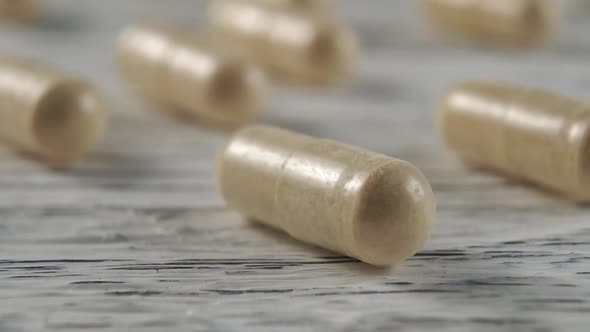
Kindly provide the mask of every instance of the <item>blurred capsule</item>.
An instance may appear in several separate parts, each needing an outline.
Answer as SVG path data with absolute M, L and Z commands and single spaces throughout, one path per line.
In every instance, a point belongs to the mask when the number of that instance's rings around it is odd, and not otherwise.
M 515 47 L 527 47 L 537 45 L 547 40 L 555 28 L 558 7 L 554 1 L 546 0 L 425 0 L 426 12 L 430 19 L 441 29 L 452 34 L 458 35 L 479 43 Z
M 35 17 L 39 14 L 40 9 L 40 5 L 38 0 L 0 0 L 0 19 L 6 20 L 21 21 L 27 21 Z
M 191 112 L 210 124 L 235 126 L 251 120 L 261 109 L 266 92 L 266 84 L 262 73 L 254 66 L 236 58 L 223 55 L 214 50 L 208 42 L 186 32 L 169 27 L 154 25 L 135 25 L 126 29 L 121 35 L 116 56 L 120 71 L 142 94 L 167 105 Z
M 258 5 L 254 1 L 241 0 L 233 1 L 220 0 L 211 2 L 209 13 L 210 22 L 214 35 L 230 50 L 241 53 L 284 79 L 301 82 L 320 83 L 332 83 L 341 79 L 349 73 L 355 62 L 357 50 L 357 40 L 355 34 L 345 27 L 326 17 L 319 17 L 284 11 Z
M 471 81 L 454 86 L 442 102 L 439 114 L 439 122 L 442 135 L 447 144 L 471 165 L 499 170 L 514 177 L 525 179 L 566 194 L 576 200 L 585 201 L 590 200 L 590 104 L 582 101 L 546 91 L 483 81 Z
M 306 13 L 317 14 L 322 13 L 330 9 L 333 1 L 331 0 L 255 0 L 258 4 L 285 10 L 289 11 L 293 11 Z
M 52 166 L 64 166 L 72 162 L 96 145 L 102 136 L 105 125 L 106 108 L 92 86 L 82 79 L 69 76 L 40 64 L 29 61 L 6 56 L 0 56 L 0 138 L 25 151 L 43 156 Z

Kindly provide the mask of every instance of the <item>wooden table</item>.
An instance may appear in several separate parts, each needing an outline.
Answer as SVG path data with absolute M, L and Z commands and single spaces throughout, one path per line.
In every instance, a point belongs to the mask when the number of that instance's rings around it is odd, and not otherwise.
M 590 210 L 503 177 L 465 169 L 439 141 L 433 123 L 435 105 L 445 89 L 461 79 L 477 77 L 531 84 L 587 97 L 590 90 L 590 17 L 579 8 L 570 10 L 558 40 L 547 49 L 517 52 L 471 49 L 442 41 L 429 34 L 415 1 L 341 1 L 340 14 L 361 33 L 364 50 L 354 82 L 336 89 L 315 90 L 298 87 L 276 87 L 262 122 L 370 148 L 414 163 L 426 173 L 437 195 L 438 215 L 435 230 L 427 247 L 395 270 L 376 269 L 357 261 L 302 244 L 268 228 L 247 223 L 226 208 L 215 188 L 211 161 L 228 134 L 150 112 L 120 82 L 112 67 L 112 49 L 118 31 L 126 24 L 143 17 L 163 17 L 198 28 L 205 4 L 195 0 L 158 1 L 154 0 L 50 0 L 46 16 L 32 26 L 0 25 L 0 47 L 3 51 L 35 57 L 93 79 L 113 104 L 110 133 L 101 149 L 68 172 L 55 172 L 5 149 L 0 152 L 0 331 L 73 330 L 202 331 L 408 331 L 432 329 L 438 331 L 588 331 L 590 308 Z

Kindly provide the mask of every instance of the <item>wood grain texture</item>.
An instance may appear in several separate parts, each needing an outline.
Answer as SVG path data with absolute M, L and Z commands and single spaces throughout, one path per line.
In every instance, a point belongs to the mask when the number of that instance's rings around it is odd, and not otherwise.
M 413 162 L 428 176 L 438 198 L 438 216 L 434 233 L 426 248 L 394 271 L 372 268 L 362 263 L 293 241 L 281 233 L 243 221 L 238 215 L 226 209 L 213 184 L 212 160 L 228 134 L 149 112 L 122 86 L 111 65 L 115 35 L 125 24 L 143 17 L 161 17 L 197 27 L 204 2 L 185 0 L 166 1 L 148 0 L 48 0 L 47 16 L 33 26 L 0 25 L 0 50 L 35 57 L 93 79 L 113 104 L 111 131 L 101 149 L 69 172 L 55 172 L 3 148 L 0 152 L 0 331 L 319 331 L 332 330 L 355 331 L 587 331 L 590 309 L 590 209 L 495 175 L 466 169 L 440 143 L 433 126 L 434 107 L 448 86 L 466 78 L 502 79 L 584 96 L 590 87 L 588 30 L 590 21 L 580 10 L 569 15 L 559 40 L 547 49 L 519 52 L 470 49 L 443 42 L 428 34 L 414 1 L 341 1 L 341 13 L 362 35 L 364 52 L 356 80 L 341 88 L 329 90 L 277 87 L 262 122 L 358 145 Z

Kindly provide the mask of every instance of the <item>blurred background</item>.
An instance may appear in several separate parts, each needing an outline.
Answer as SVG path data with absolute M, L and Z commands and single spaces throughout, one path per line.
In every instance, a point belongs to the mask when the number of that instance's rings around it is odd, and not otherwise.
M 28 23 L 0 22 L 0 51 L 45 62 L 93 81 L 112 107 L 110 128 L 103 145 L 68 172 L 55 172 L 0 145 L 0 252 L 9 266 L 0 271 L 0 296 L 8 299 L 0 309 L 0 331 L 42 328 L 176 327 L 227 330 L 249 324 L 253 329 L 275 327 L 287 322 L 291 327 L 349 327 L 355 330 L 388 330 L 409 325 L 453 331 L 460 324 L 477 331 L 481 326 L 527 328 L 543 331 L 558 327 L 578 327 L 587 320 L 586 294 L 575 285 L 587 285 L 587 210 L 499 176 L 465 169 L 440 141 L 435 129 L 435 110 L 439 99 L 451 85 L 466 79 L 481 78 L 536 86 L 590 99 L 590 7 L 585 0 L 564 0 L 562 19 L 552 40 L 538 47 L 523 49 L 483 47 L 440 36 L 425 17 L 419 0 L 336 0 L 338 15 L 359 34 L 361 53 L 354 75 L 337 86 L 321 88 L 273 83 L 270 99 L 258 121 L 367 148 L 415 163 L 427 176 L 437 195 L 438 215 L 434 233 L 425 251 L 394 272 L 372 271 L 348 261 L 322 264 L 340 256 L 289 240 L 285 236 L 243 223 L 240 217 L 227 210 L 215 187 L 212 162 L 229 133 L 153 112 L 126 87 L 112 65 L 117 35 L 127 25 L 147 18 L 181 24 L 195 31 L 205 30 L 205 0 L 46 0 L 41 15 Z M 234 263 L 234 259 L 258 262 L 256 267 Z M 477 286 L 497 281 L 491 288 Z M 566 299 L 555 303 L 543 299 Z
M 391 148 L 391 143 L 381 139 L 368 139 L 367 136 L 396 132 L 396 137 L 412 137 L 413 143 L 436 143 L 432 128 L 433 110 L 438 99 L 450 85 L 467 78 L 484 78 L 536 85 L 583 96 L 589 84 L 585 63 L 590 44 L 585 38 L 590 28 L 586 1 L 566 0 L 563 17 L 554 38 L 546 44 L 529 49 L 503 49 L 485 48 L 439 36 L 422 11 L 421 1 L 394 1 L 376 0 L 369 3 L 350 0 L 340 0 L 334 6 L 343 20 L 358 32 L 362 46 L 362 56 L 352 79 L 336 88 L 315 90 L 298 87 L 277 86 L 273 89 L 271 101 L 262 120 L 311 133 L 362 144 L 367 141 L 384 143 L 371 143 L 373 149 L 382 150 Z M 133 112 L 139 107 L 134 104 L 137 98 L 123 86 L 113 66 L 113 52 L 118 33 L 129 23 L 150 19 L 181 24 L 196 31 L 205 30 L 205 1 L 191 0 L 175 0 L 164 3 L 156 0 L 102 1 L 51 0 L 43 2 L 43 12 L 31 22 L 22 24 L 2 23 L 0 27 L 0 47 L 1 51 L 38 59 L 87 78 L 96 83 L 113 105 L 114 114 Z M 357 130 L 342 131 L 341 121 L 360 126 Z M 420 136 L 414 133 L 420 127 Z M 372 130 L 360 130 L 366 126 Z
M 414 143 L 436 143 L 432 129 L 433 110 L 438 99 L 450 85 L 468 78 L 495 79 L 540 86 L 582 96 L 590 84 L 585 63 L 590 45 L 586 38 L 590 25 L 587 1 L 568 0 L 564 2 L 562 19 L 552 40 L 545 44 L 529 49 L 497 49 L 475 45 L 441 36 L 429 22 L 422 9 L 421 1 L 395 1 L 377 0 L 367 3 L 350 0 L 339 0 L 334 7 L 343 20 L 358 32 L 362 46 L 362 55 L 353 78 L 338 87 L 326 89 L 313 89 L 280 85 L 274 88 L 263 121 L 290 127 L 290 123 L 298 130 L 353 142 L 382 141 L 384 146 L 370 146 L 378 151 L 389 148 L 391 143 L 378 139 L 367 139 L 366 135 L 381 135 L 395 130 L 397 138 L 411 136 Z M 35 58 L 87 78 L 96 83 L 113 105 L 114 113 L 134 112 L 138 106 L 133 104 L 137 98 L 122 85 L 113 65 L 113 52 L 118 33 L 129 24 L 147 19 L 181 24 L 196 31 L 206 30 L 205 14 L 206 2 L 197 0 L 175 0 L 164 3 L 155 0 L 101 1 L 49 0 L 42 3 L 44 7 L 40 16 L 27 23 L 17 24 L 3 22 L 0 26 L 0 49 L 4 52 Z M 370 127 L 372 130 L 351 130 L 343 133 L 338 121 Z M 308 121 L 310 126 L 297 126 Z M 420 136 L 414 133 L 420 127 Z

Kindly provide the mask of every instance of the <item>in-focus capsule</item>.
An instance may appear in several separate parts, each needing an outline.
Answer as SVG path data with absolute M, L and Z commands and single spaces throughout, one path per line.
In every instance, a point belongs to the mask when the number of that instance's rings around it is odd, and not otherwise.
M 19 21 L 26 21 L 31 19 L 35 17 L 39 14 L 40 8 L 39 0 L 0 0 L 0 19 L 6 20 Z
M 219 0 L 211 2 L 209 13 L 210 23 L 214 35 L 230 50 L 240 53 L 263 66 L 268 70 L 282 78 L 292 81 L 324 84 L 337 82 L 349 74 L 356 60 L 357 48 L 357 39 L 353 32 L 329 18 L 274 9 L 247 0 L 235 1 Z
M 230 140 L 218 157 L 216 167 L 218 187 L 229 206 L 251 219 L 281 229 L 297 239 L 345 254 L 375 265 L 390 265 L 399 263 L 419 250 L 428 238 L 435 213 L 435 204 L 431 187 L 420 171 L 410 163 L 373 152 L 323 139 L 319 139 L 276 128 L 261 126 L 251 126 L 241 130 Z
M 449 146 L 471 165 L 500 170 L 511 176 L 531 181 L 556 191 L 564 193 L 577 200 L 590 200 L 590 104 L 546 91 L 505 85 L 497 83 L 473 81 L 460 84 L 453 88 L 443 100 L 439 113 L 439 123 L 442 136 Z
M 120 71 L 142 94 L 167 105 L 197 115 L 202 120 L 211 124 L 235 126 L 251 120 L 261 110 L 266 92 L 266 85 L 263 73 L 254 66 L 240 59 L 223 55 L 213 49 L 206 40 L 201 40 L 192 34 L 169 27 L 148 24 L 132 26 L 126 29 L 121 35 L 116 56 Z
M 40 155 L 49 161 L 53 166 L 64 166 L 74 161 L 93 147 L 102 137 L 105 124 L 106 108 L 92 86 L 84 80 L 66 75 L 56 70 L 34 62 L 0 55 L 0 138 L 28 152 Z
M 550 1 L 542 0 L 425 0 L 426 12 L 431 21 L 444 31 L 484 44 L 491 44 L 503 46 L 524 47 L 533 46 L 545 41 L 555 27 L 557 6 Z

